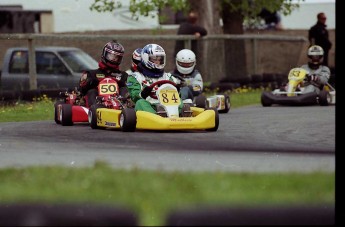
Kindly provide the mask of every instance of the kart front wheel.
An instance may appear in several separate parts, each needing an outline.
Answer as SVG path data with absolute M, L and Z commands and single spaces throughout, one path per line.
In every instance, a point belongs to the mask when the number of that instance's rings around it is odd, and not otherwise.
M 99 127 L 97 125 L 97 109 L 100 108 L 104 108 L 105 106 L 101 104 L 95 104 L 91 106 L 88 112 L 88 120 L 90 124 L 90 127 L 93 129 L 98 129 Z
M 205 108 L 208 106 L 206 105 L 207 99 L 204 95 L 201 94 L 195 97 L 195 106 L 201 108 Z
M 318 96 L 318 102 L 320 106 L 328 106 L 331 101 L 331 96 L 329 92 L 324 90 L 322 90 Z
M 272 105 L 272 103 L 270 99 L 266 96 L 266 92 L 263 92 L 261 96 L 261 103 L 263 107 L 268 107 Z
M 121 113 L 120 116 L 120 120 L 119 120 L 121 128 L 123 132 L 134 132 L 136 128 L 136 121 L 137 121 L 136 117 L 136 113 L 134 108 L 124 108 Z

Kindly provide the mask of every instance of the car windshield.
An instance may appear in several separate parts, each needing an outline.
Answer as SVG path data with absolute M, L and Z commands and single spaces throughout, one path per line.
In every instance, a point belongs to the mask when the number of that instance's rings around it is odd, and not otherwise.
M 89 55 L 81 51 L 76 50 L 74 51 L 63 51 L 59 52 L 59 53 L 63 59 L 69 66 L 73 71 L 77 73 L 81 73 L 84 70 L 98 69 L 98 62 L 95 60 Z

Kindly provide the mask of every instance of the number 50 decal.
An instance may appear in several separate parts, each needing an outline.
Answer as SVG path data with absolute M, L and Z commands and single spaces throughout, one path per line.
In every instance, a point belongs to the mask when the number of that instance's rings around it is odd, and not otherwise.
M 180 98 L 178 92 L 175 90 L 161 90 L 159 94 L 159 99 L 162 104 L 167 105 L 179 105 L 180 103 Z
M 99 91 L 99 92 L 101 95 L 104 94 L 113 94 L 117 92 L 117 84 L 115 83 L 109 83 L 105 84 L 101 84 Z

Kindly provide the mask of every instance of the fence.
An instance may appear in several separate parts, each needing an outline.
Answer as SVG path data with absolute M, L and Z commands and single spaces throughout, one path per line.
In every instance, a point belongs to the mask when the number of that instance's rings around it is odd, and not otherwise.
M 203 47 L 203 53 L 198 58 L 198 66 L 204 78 L 204 81 L 213 82 L 217 82 L 225 78 L 231 79 L 233 77 L 247 77 L 254 74 L 271 73 L 287 73 L 289 69 L 297 65 L 304 46 L 307 42 L 307 38 L 297 36 L 269 35 L 209 35 L 201 38 L 199 42 Z M 168 60 L 166 70 L 171 71 L 174 67 L 173 46 L 176 40 L 184 40 L 186 49 L 191 46 L 191 41 L 197 39 L 191 35 L 107 35 L 83 34 L 0 34 L 0 38 L 5 47 L 16 45 L 24 46 L 23 40 L 27 40 L 26 44 L 29 48 L 29 71 L 31 80 L 35 80 L 36 76 L 35 63 L 35 54 L 33 50 L 38 45 L 67 45 L 79 47 L 88 53 L 96 59 L 99 57 L 99 53 L 104 43 L 110 40 L 116 40 L 120 42 L 125 46 L 127 50 L 133 50 L 148 43 L 156 42 L 162 45 L 166 51 Z M 235 67 L 229 68 L 230 63 L 226 62 L 230 54 L 236 58 L 238 49 L 234 48 L 235 52 L 225 48 L 224 44 L 229 41 L 243 41 L 244 45 L 245 57 L 244 61 L 231 62 Z M 125 55 L 124 67 L 129 67 L 131 51 L 127 51 Z M 232 75 L 231 72 L 240 66 L 246 69 L 240 75 Z M 5 43 L 11 41 L 10 45 Z M 228 45 L 233 45 L 229 42 Z

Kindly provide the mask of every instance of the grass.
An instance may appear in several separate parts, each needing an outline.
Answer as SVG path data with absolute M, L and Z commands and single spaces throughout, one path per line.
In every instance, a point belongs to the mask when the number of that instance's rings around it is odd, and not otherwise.
M 94 167 L 82 168 L 70 168 L 55 166 L 45 167 L 9 168 L 0 170 L 0 203 L 37 202 L 53 203 L 57 204 L 70 203 L 102 205 L 114 205 L 128 208 L 138 215 L 139 225 L 150 226 L 164 226 L 165 219 L 172 210 L 204 205 L 211 205 L 235 207 L 240 206 L 244 207 L 278 205 L 309 205 L 334 206 L 335 200 L 335 178 L 334 173 L 309 173 L 305 174 L 295 173 L 274 173 L 258 174 L 246 173 L 210 172 L 191 173 L 175 172 L 150 171 L 134 169 L 130 170 L 116 170 L 103 163 L 96 163 Z
M 102 162 L 96 162 L 94 166 L 78 168 L 55 166 L 39 166 L 20 168 L 6 168 L 0 169 L 0 204 L 6 204 L 26 202 L 43 202 L 55 204 L 68 203 L 74 203 L 102 205 L 120 205 L 128 208 L 138 215 L 139 225 L 148 226 L 161 226 L 165 224 L 166 217 L 171 210 L 206 205 L 225 205 L 235 207 L 241 206 L 296 205 L 308 205 L 335 206 L 335 173 L 314 172 L 310 173 L 233 173 L 225 172 L 200 172 L 196 173 L 152 171 L 135 169 L 127 170 L 115 169 Z M 54 101 L 46 97 L 30 102 L 17 102 L 13 104 L 0 106 L 0 122 L 30 121 L 45 120 L 53 120 L 54 109 L 53 105 Z M 248 105 L 255 105 L 260 103 L 261 90 L 241 89 L 230 93 L 232 109 Z M 208 92 L 209 96 L 213 92 Z

